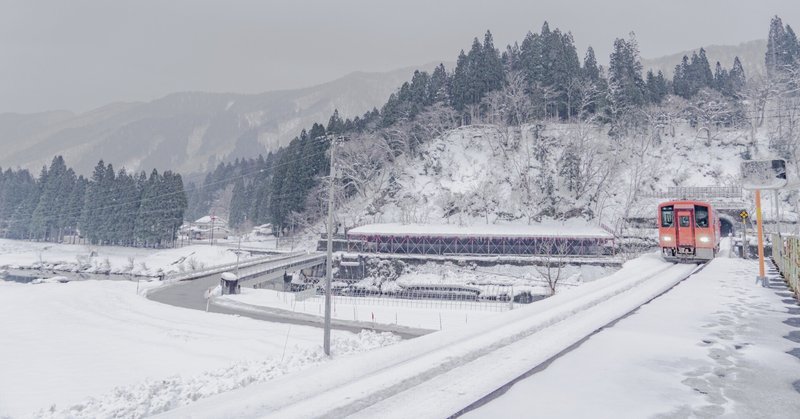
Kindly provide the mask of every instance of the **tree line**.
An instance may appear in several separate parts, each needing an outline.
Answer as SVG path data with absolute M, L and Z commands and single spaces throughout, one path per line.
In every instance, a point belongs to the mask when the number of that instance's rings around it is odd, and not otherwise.
M 187 200 L 181 175 L 170 171 L 160 173 L 154 169 L 149 176 L 144 172 L 130 173 L 123 169 L 116 172 L 112 165 L 99 161 L 89 178 L 76 174 L 74 170 L 67 167 L 62 156 L 55 156 L 49 167 L 43 167 L 38 177 L 33 177 L 27 169 L 0 171 L 0 232 L 4 238 L 25 239 L 59 242 L 66 240 L 75 241 L 82 237 L 94 244 L 161 247 L 170 244 L 175 238 L 183 219 L 187 204 Z

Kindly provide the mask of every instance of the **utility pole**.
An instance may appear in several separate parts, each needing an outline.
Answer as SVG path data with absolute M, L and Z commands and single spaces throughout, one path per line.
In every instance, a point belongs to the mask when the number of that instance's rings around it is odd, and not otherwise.
M 325 298 L 324 343 L 323 341 L 324 353 L 330 357 L 331 312 L 331 307 L 332 259 L 333 212 L 334 208 L 334 185 L 336 169 L 335 162 L 335 150 L 336 138 L 332 137 L 330 147 L 329 189 L 327 224 L 327 246 L 326 269 Z
M 236 272 L 237 280 L 239 277 L 239 263 L 241 252 L 241 234 L 240 234 L 238 242 L 238 247 L 236 253 L 237 257 L 236 264 Z
M 211 226 L 210 243 L 213 247 L 214 232 L 214 228 L 215 216 L 212 212 L 211 221 Z

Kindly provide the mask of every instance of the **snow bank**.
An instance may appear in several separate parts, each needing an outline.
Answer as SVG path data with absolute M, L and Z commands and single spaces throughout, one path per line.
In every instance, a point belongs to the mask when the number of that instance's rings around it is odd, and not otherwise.
M 121 274 L 141 276 L 152 276 L 197 270 L 209 266 L 236 262 L 236 255 L 225 246 L 194 245 L 170 249 L 150 249 L 113 246 L 102 246 L 59 244 L 0 239 L 0 267 L 29 268 L 75 272 L 109 274 Z
M 129 386 L 115 388 L 110 392 L 98 398 L 91 398 L 63 409 L 49 409 L 36 412 L 38 418 L 143 418 L 184 406 L 201 399 L 254 384 L 263 382 L 328 361 L 321 347 L 309 347 L 295 346 L 280 356 L 263 360 L 245 361 L 234 363 L 224 368 L 206 372 L 196 376 L 188 377 L 176 375 L 162 379 L 148 379 L 141 383 Z M 332 338 L 331 351 L 334 358 L 362 352 L 396 343 L 401 339 L 397 336 L 390 333 L 378 333 L 364 330 L 355 338 L 338 336 Z

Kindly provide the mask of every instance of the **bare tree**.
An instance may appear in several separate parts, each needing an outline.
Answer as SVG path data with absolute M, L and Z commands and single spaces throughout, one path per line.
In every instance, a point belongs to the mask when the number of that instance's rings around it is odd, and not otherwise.
M 754 149 L 758 149 L 757 136 L 757 131 L 763 124 L 765 116 L 767 104 L 773 93 L 773 88 L 772 84 L 761 77 L 750 78 L 740 94 L 743 102 L 748 108 L 746 119 L 750 128 L 751 133 L 750 138 L 751 145 Z
M 354 190 L 360 197 L 366 200 L 374 199 L 376 193 L 383 189 L 389 177 L 389 172 L 385 167 L 395 159 L 395 154 L 390 144 L 385 137 L 379 135 L 375 136 L 362 134 L 353 137 L 343 142 L 337 148 L 337 156 L 338 178 L 346 188 Z
M 546 282 L 550 292 L 550 295 L 554 295 L 557 291 L 558 284 L 564 277 L 564 269 L 567 265 L 566 258 L 569 254 L 569 244 L 568 239 L 556 237 L 548 237 L 543 239 L 539 246 L 538 252 L 541 262 L 540 264 L 534 265 L 535 269 Z
M 510 71 L 506 77 L 506 83 L 502 91 L 505 100 L 509 123 L 515 126 L 528 122 L 532 109 L 532 105 L 529 94 L 527 92 L 527 83 L 523 74 L 519 71 Z

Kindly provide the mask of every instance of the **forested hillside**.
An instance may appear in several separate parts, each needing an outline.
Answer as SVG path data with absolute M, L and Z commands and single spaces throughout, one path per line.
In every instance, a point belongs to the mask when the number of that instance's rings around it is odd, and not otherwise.
M 272 221 L 278 228 L 311 225 L 319 220 L 324 204 L 323 177 L 328 175 L 328 160 L 323 156 L 333 138 L 338 138 L 336 156 L 341 168 L 336 177 L 340 203 L 369 196 L 362 215 L 378 214 L 385 196 L 368 191 L 377 183 L 396 184 L 400 161 L 421 157 L 421 146 L 459 126 L 481 124 L 497 128 L 511 142 L 503 147 L 519 147 L 529 140 L 539 150 L 552 151 L 551 156 L 535 156 L 523 170 L 521 189 L 538 196 L 554 196 L 555 185 L 565 185 L 568 190 L 584 191 L 595 179 L 580 185 L 582 171 L 591 171 L 603 155 L 617 157 L 608 161 L 620 166 L 645 169 L 653 165 L 647 149 L 684 125 L 701 141 L 708 144 L 733 135 L 744 149 L 739 151 L 742 159 L 761 154 L 776 154 L 796 162 L 795 116 L 788 117 L 774 107 L 796 109 L 793 89 L 798 64 L 798 42 L 792 29 L 777 17 L 771 22 L 765 61 L 768 78 L 748 77 L 737 56 L 729 63 L 710 62 L 703 48 L 681 58 L 669 79 L 661 71 L 644 70 L 634 34 L 615 40 L 607 69 L 599 64 L 592 47 L 579 54 L 571 34 L 544 24 L 538 33 L 528 33 L 522 41 L 498 50 L 490 31 L 460 52 L 452 72 L 440 64 L 432 73 L 418 71 L 394 93 L 380 110 L 342 121 L 335 112 L 325 127 L 318 124 L 297 136 L 288 147 L 265 158 L 243 160 L 221 168 L 237 175 L 230 205 L 231 224 L 236 227 Z M 603 187 L 588 196 L 577 192 L 569 205 L 544 205 L 548 201 L 527 203 L 535 218 L 504 210 L 505 201 L 496 202 L 499 211 L 508 213 L 506 218 L 532 221 L 544 218 L 596 217 L 596 204 L 602 196 L 619 192 Z M 639 173 L 626 193 L 635 197 L 646 184 Z M 571 135 L 539 135 L 555 124 Z M 205 183 L 220 185 L 211 174 Z M 541 141 L 557 141 L 550 148 Z M 455 206 L 452 213 L 468 210 Z M 255 168 L 257 175 L 246 173 Z

